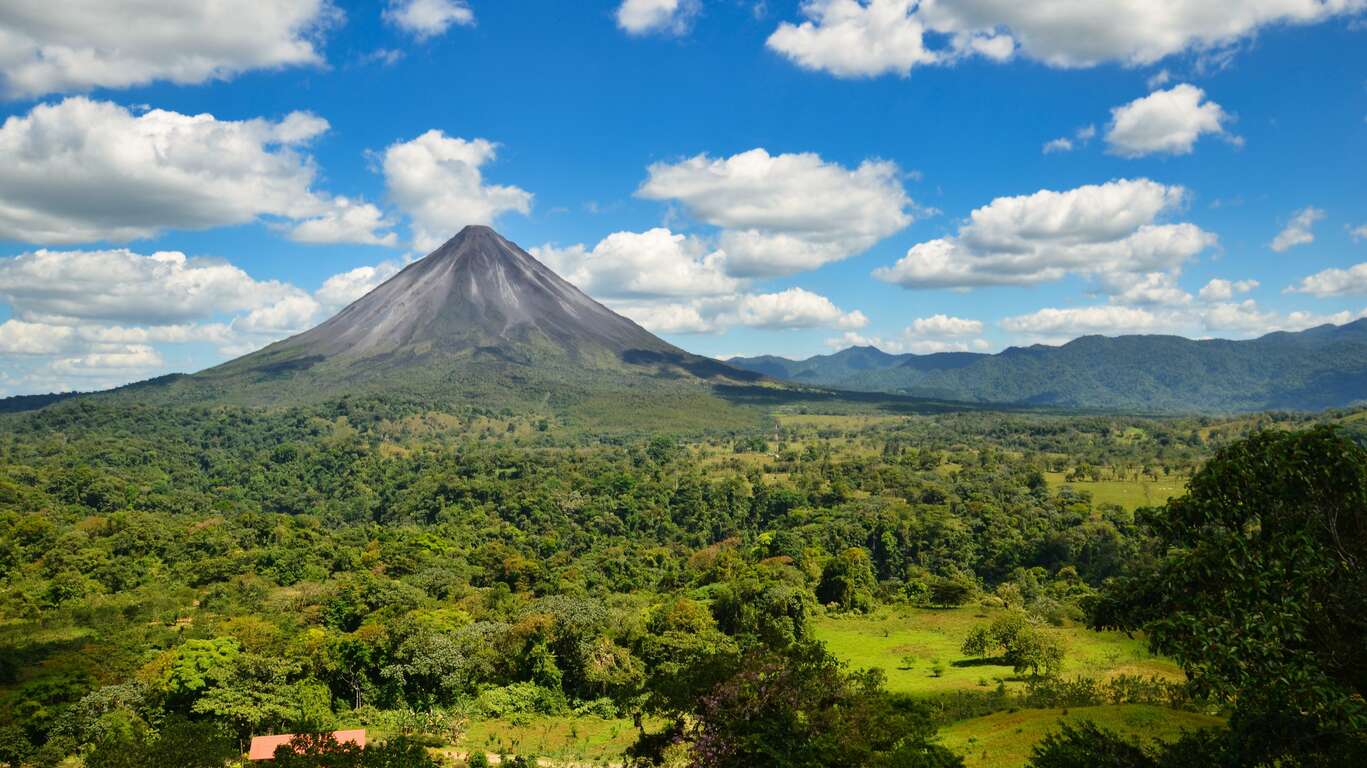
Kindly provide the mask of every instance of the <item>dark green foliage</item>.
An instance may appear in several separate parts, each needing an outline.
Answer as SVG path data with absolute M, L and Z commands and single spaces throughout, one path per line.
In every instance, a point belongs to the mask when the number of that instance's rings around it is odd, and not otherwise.
M 126 713 L 106 718 L 107 726 L 95 742 L 93 751 L 84 759 L 86 768 L 163 768 L 170 765 L 179 768 L 221 768 L 229 758 L 235 757 L 238 753 L 232 739 L 215 723 L 189 721 L 182 718 L 171 718 L 155 733 L 140 720 Z
M 935 732 L 925 708 L 912 702 L 888 697 L 881 689 L 881 677 L 875 672 L 849 676 L 819 644 L 800 643 L 781 653 L 758 651 L 745 655 L 735 674 L 712 689 L 699 703 L 691 729 L 692 765 L 698 768 L 824 768 L 837 765 L 858 768 L 878 766 L 913 768 L 952 768 L 963 763 L 945 749 L 930 742 Z
M 439 764 L 421 744 L 402 737 L 376 744 L 368 744 L 363 748 L 349 742 L 338 743 L 330 734 L 309 735 L 301 734 L 292 739 L 290 743 L 277 748 L 273 759 L 265 763 L 273 768 L 439 768 Z
M 1213 731 L 1188 732 L 1172 744 L 1156 743 L 1146 746 L 1137 740 L 1126 738 L 1086 720 L 1075 726 L 1064 721 L 1060 731 L 1048 734 L 1033 750 L 1029 768 L 1236 768 L 1251 764 L 1241 763 L 1228 753 L 1228 744 L 1223 735 Z
M 1063 721 L 1060 731 L 1049 734 L 1034 748 L 1030 764 L 1031 768 L 1155 768 L 1156 764 L 1152 757 L 1134 740 L 1125 739 L 1109 731 L 1099 728 L 1089 720 L 1075 726 Z
M 1035 624 L 1023 613 L 1014 611 L 998 617 L 988 626 L 979 625 L 971 630 L 963 642 L 961 650 L 965 655 L 983 657 L 999 654 L 1004 662 L 1011 665 L 1017 674 L 1029 670 L 1033 676 L 1057 674 L 1063 659 L 1063 650 L 1058 640 L 1045 629 Z
M 818 601 L 827 605 L 835 605 L 844 610 L 866 612 L 874 607 L 874 592 L 877 586 L 868 553 L 863 548 L 853 547 L 828 560 L 823 569 L 816 591 Z
M 1188 495 L 1174 501 L 1149 521 L 1158 539 L 1160 559 L 1147 571 L 1115 583 L 1092 610 L 1096 625 L 1145 630 L 1155 650 L 1172 655 L 1185 667 L 1197 692 L 1234 703 L 1232 748 L 1249 764 L 1283 760 L 1286 764 L 1347 765 L 1367 759 L 1367 596 L 1367 452 L 1327 427 L 1303 432 L 1263 432 L 1223 450 L 1193 478 Z
M 700 701 L 757 658 L 781 665 L 812 641 L 812 623 L 826 601 L 856 611 L 887 603 L 946 605 L 998 600 L 1035 616 L 1065 623 L 1105 579 L 1160 559 L 1144 515 L 1092 502 L 1085 490 L 1040 481 L 1083 465 L 1110 481 L 1161 471 L 1179 483 L 1213 447 L 1264 424 L 1304 424 L 1300 415 L 1219 421 L 965 413 L 866 421 L 836 415 L 709 437 L 589 436 L 546 417 L 493 408 L 446 410 L 422 399 L 352 397 L 303 409 L 159 408 L 76 399 L 27 416 L 0 420 L 0 761 L 44 766 L 115 743 L 136 745 L 96 757 L 115 761 L 154 747 L 177 718 L 225 733 L 238 749 L 254 734 L 323 731 L 402 719 L 402 732 L 446 744 L 459 733 L 457 711 L 473 718 L 602 713 L 673 726 L 691 721 Z M 927 757 L 888 747 L 867 758 L 872 765 Z M 761 433 L 766 452 L 737 455 L 734 448 Z M 1112 694 L 1071 690 L 1048 693 L 1059 702 Z M 988 703 L 1000 710 L 1023 703 L 1003 696 Z

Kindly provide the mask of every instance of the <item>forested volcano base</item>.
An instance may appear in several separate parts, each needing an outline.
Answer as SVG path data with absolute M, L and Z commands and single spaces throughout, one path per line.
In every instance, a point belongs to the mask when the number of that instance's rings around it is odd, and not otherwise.
M 363 751 L 313 743 L 304 755 L 280 754 L 275 765 L 454 765 L 887 766 L 1071 766 L 1346 765 L 1364 764 L 1367 459 L 1356 444 L 1362 413 L 1193 420 L 982 412 L 912 415 L 788 403 L 755 428 L 599 438 L 547 416 L 403 406 L 357 398 L 287 411 L 131 406 L 77 399 L 0 421 L 0 762 L 13 766 L 236 766 L 251 735 L 367 727 L 373 745 Z

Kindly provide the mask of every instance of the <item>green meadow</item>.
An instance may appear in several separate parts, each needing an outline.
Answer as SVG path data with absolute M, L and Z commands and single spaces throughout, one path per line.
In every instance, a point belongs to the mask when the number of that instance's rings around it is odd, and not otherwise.
M 997 665 L 964 656 L 960 651 L 964 637 L 976 625 L 989 623 L 1001 611 L 973 606 L 948 609 L 886 608 L 866 616 L 827 616 L 816 622 L 816 635 L 837 656 L 854 668 L 881 668 L 887 676 L 887 686 L 890 691 L 915 695 L 929 695 L 964 690 L 987 690 L 1002 682 L 1009 690 L 1024 687 L 1024 682 L 1009 666 Z M 1121 674 L 1182 679 L 1177 665 L 1149 653 L 1141 640 L 1113 632 L 1094 632 L 1078 625 L 1051 629 L 1064 641 L 1065 657 L 1061 673 L 1064 677 L 1082 676 L 1102 679 Z
M 956 723 L 940 730 L 940 742 L 964 757 L 967 768 L 1019 768 L 1027 763 L 1034 745 L 1062 722 L 1074 724 L 1089 720 L 1102 727 L 1145 740 L 1154 739 L 1174 741 L 1182 731 L 1221 726 L 1224 722 L 1213 716 L 1146 705 L 1124 705 L 1083 707 L 1069 709 L 1027 709 L 997 713 Z
M 1156 481 L 1148 479 L 1134 480 L 1067 481 L 1063 472 L 1047 472 L 1045 476 L 1050 488 L 1056 490 L 1066 485 L 1090 493 L 1094 505 L 1113 504 L 1131 510 L 1141 507 L 1162 505 L 1171 498 L 1182 494 L 1185 490 L 1186 478 L 1176 476 L 1164 477 Z

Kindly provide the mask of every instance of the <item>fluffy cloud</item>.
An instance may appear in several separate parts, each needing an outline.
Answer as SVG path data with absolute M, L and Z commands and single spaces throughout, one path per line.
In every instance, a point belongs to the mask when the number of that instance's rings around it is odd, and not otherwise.
M 1155 92 L 1112 110 L 1112 118 L 1105 138 L 1112 152 L 1127 157 L 1138 157 L 1151 154 L 1189 154 L 1202 134 L 1225 135 L 1224 123 L 1230 119 L 1220 105 L 1206 99 L 1202 89 L 1186 84 L 1179 84 L 1168 90 Z
M 155 324 L 171 324 L 207 318 L 217 313 L 254 309 L 300 293 L 297 288 L 275 281 L 257 281 L 233 265 L 222 262 L 194 260 L 179 252 L 159 252 L 146 256 L 125 249 L 96 251 L 35 251 L 0 261 L 0 297 L 9 304 L 14 315 L 26 319 L 58 317 L 85 320 Z
M 381 15 L 385 21 L 421 40 L 440 35 L 453 25 L 471 25 L 475 23 L 475 17 L 473 12 L 464 0 L 390 0 Z
M 397 263 L 392 261 L 373 266 L 363 266 L 329 277 L 315 293 L 315 298 L 324 309 L 335 311 L 342 308 L 360 298 L 398 273 L 402 267 Z
M 531 253 L 577 287 L 598 298 L 647 298 L 701 296 L 735 293 L 743 283 L 724 272 L 725 254 L 707 248 L 701 240 L 674 233 L 664 228 L 655 228 L 643 233 L 619 232 L 607 236 L 591 250 L 580 244 L 561 249 L 549 245 L 531 249 Z
M 982 55 L 998 61 L 1019 53 L 1055 67 L 1089 67 L 1109 60 L 1138 67 L 1184 51 L 1210 52 L 1228 48 L 1268 25 L 1313 23 L 1366 8 L 1365 0 L 1270 0 L 1214 6 L 1207 0 L 1155 0 L 1146 3 L 1129 0 L 1034 0 L 807 0 L 801 7 L 806 20 L 799 24 L 785 22 L 769 37 L 768 46 L 803 67 L 849 77 L 896 73 L 905 75 L 917 66 L 950 63 L 964 56 Z M 927 32 L 947 41 L 934 48 L 927 44 Z
M 868 321 L 866 316 L 858 310 L 846 313 L 827 298 L 801 288 L 796 287 L 772 293 L 744 295 L 721 315 L 723 323 L 756 328 L 777 329 L 832 327 L 843 329 L 858 329 L 866 325 Z
M 1280 253 L 1299 245 L 1308 244 L 1314 242 L 1313 225 L 1317 222 L 1325 218 L 1325 211 L 1311 206 L 1296 212 L 1288 223 L 1276 236 L 1270 244 L 1272 250 Z
M 1213 278 L 1197 293 L 1201 300 L 1211 302 L 1226 302 L 1230 300 L 1237 294 L 1246 293 L 1258 287 L 1260 283 L 1256 280 L 1231 281 L 1219 278 Z
M 1350 235 L 1354 241 L 1367 240 L 1367 223 L 1354 228 L 1350 229 Z
M 362 202 L 354 202 L 339 196 L 333 200 L 332 209 L 319 216 L 301 221 L 289 230 L 289 238 L 298 242 L 323 244 L 334 243 L 353 243 L 392 246 L 397 245 L 397 236 L 393 231 L 381 232 L 393 225 L 375 205 Z
M 1100 280 L 1103 290 L 1110 294 L 1111 304 L 1140 305 L 1180 305 L 1191 301 L 1191 296 L 1178 285 L 1174 274 L 1166 272 L 1151 272 L 1141 275 L 1119 274 L 1103 275 Z
M 1287 293 L 1303 293 L 1323 297 L 1345 295 L 1356 295 L 1367 294 L 1367 263 L 1361 263 L 1345 269 L 1335 268 L 1327 269 L 1304 278 L 1297 284 L 1286 288 Z
M 619 232 L 608 235 L 591 249 L 581 244 L 563 248 L 548 245 L 530 249 L 535 257 L 586 292 L 656 333 L 718 333 L 735 326 L 774 330 L 813 327 L 860 328 L 868 322 L 860 311 L 845 312 L 824 296 L 797 287 L 769 293 L 747 291 L 750 281 L 726 273 L 726 253 L 710 248 L 703 239 L 674 233 L 662 227 L 641 233 Z
M 497 216 L 508 211 L 529 213 L 533 195 L 517 187 L 484 184 L 482 166 L 496 158 L 496 145 L 484 139 L 468 140 L 446 136 L 441 130 L 430 130 L 410 141 L 394 143 L 383 152 L 382 167 L 389 195 L 411 218 L 415 248 L 426 251 L 434 249 L 465 226 L 472 224 L 492 224 Z
M 1090 334 L 1105 334 L 1112 335 L 1171 331 L 1177 326 L 1170 322 L 1171 316 L 1142 308 L 1110 305 L 1075 308 L 1045 308 L 1030 314 L 1005 318 L 1000 324 L 1004 330 L 1034 338 L 1069 338 Z
M 325 119 L 297 111 L 278 121 L 262 120 L 224 121 L 207 114 L 187 115 L 156 109 L 138 115 L 116 104 L 72 96 L 57 104 L 38 104 L 27 115 L 8 117 L 0 130 L 0 239 L 52 244 L 145 238 L 168 228 L 196 229 L 250 222 L 263 216 L 295 220 L 322 218 L 304 229 L 320 235 L 330 219 L 350 221 L 352 242 L 383 242 L 387 236 L 358 229 L 355 217 L 357 207 L 377 225 L 383 223 L 374 207 L 317 194 L 311 187 L 317 172 L 311 159 L 300 151 L 301 145 L 329 128 Z
M 98 87 L 123 88 L 161 80 L 189 84 L 227 78 L 243 71 L 323 63 L 315 42 L 320 32 L 341 16 L 328 0 L 240 0 L 230 3 L 183 0 L 153 4 L 142 0 L 66 0 L 57 4 L 40 0 L 8 0 L 0 9 L 0 88 L 9 97 L 32 97 L 55 92 L 83 91 Z
M 1298 311 L 1283 314 L 1261 308 L 1252 298 L 1239 302 L 1225 302 L 1181 308 L 1147 308 L 1111 305 L 1073 308 L 1045 308 L 1029 314 L 1005 318 L 999 323 L 1004 330 L 1022 336 L 1025 342 L 1062 343 L 1082 335 L 1177 334 L 1194 337 L 1210 334 L 1239 337 L 1253 337 L 1280 330 L 1297 331 L 1327 323 L 1340 324 L 1350 322 L 1367 314 L 1367 310 L 1356 313 L 1345 311 L 1327 315 Z
M 1060 279 L 1070 273 L 1096 277 L 1108 292 L 1130 283 L 1134 276 L 1179 270 L 1182 264 L 1215 243 L 1215 237 L 1190 223 L 1160 224 L 1157 217 L 1180 207 L 1186 195 L 1183 188 L 1142 180 L 1121 180 L 1064 191 L 1042 190 L 1031 195 L 999 198 L 972 212 L 955 236 L 918 243 L 896 264 L 873 271 L 876 278 L 908 288 L 967 288 L 990 285 L 1027 285 Z
M 714 159 L 702 154 L 678 163 L 657 163 L 648 168 L 648 178 L 637 193 L 645 199 L 680 201 L 696 218 L 721 229 L 719 243 L 726 256 L 726 271 L 737 277 L 781 276 L 816 268 L 862 251 L 912 222 L 912 202 L 900 184 L 898 167 L 890 162 L 867 160 L 853 170 L 825 161 L 813 153 L 771 155 L 763 149 L 755 149 L 726 158 Z
M 1079 129 L 1075 132 L 1076 144 L 1073 138 L 1065 137 L 1060 137 L 1045 143 L 1042 148 L 1043 154 L 1049 154 L 1072 151 L 1078 144 L 1085 145 L 1096 135 L 1096 127 L 1090 124 Z
M 942 338 L 947 337 L 979 336 L 983 330 L 983 325 L 981 321 L 937 314 L 929 317 L 915 319 L 907 329 L 908 333 L 917 336 Z
M 865 326 L 869 320 L 860 310 L 844 311 L 824 296 L 797 287 L 770 293 L 742 293 L 693 299 L 686 301 L 607 301 L 613 309 L 657 333 L 720 333 L 736 326 L 770 330 L 783 330 L 813 328 L 859 329 Z
M 1044 154 L 1049 154 L 1072 151 L 1074 147 L 1072 140 L 1066 137 L 1061 137 L 1049 141 L 1044 144 L 1042 150 Z
M 616 19 L 619 27 L 630 34 L 637 35 L 659 32 L 674 34 L 684 34 L 701 8 L 697 0 L 623 0 L 616 13 Z
M 808 20 L 796 25 L 785 22 L 768 38 L 767 45 L 806 69 L 823 70 L 840 77 L 873 76 L 893 72 L 905 74 L 917 66 L 941 63 L 944 55 L 928 48 L 925 39 L 926 28 L 920 16 L 914 13 L 917 4 L 912 0 L 816 0 L 802 4 L 802 11 Z
M 36 251 L 0 260 L 0 302 L 9 305 L 12 317 L 0 324 L 0 369 L 16 373 L 0 381 L 0 391 L 25 392 L 112 386 L 166 372 L 164 345 L 195 345 L 215 350 L 218 357 L 200 358 L 204 365 L 226 356 L 243 354 L 312 326 L 396 273 L 401 265 L 391 261 L 330 276 L 314 294 L 280 281 L 255 279 L 237 267 L 220 261 L 192 258 L 176 251 L 144 255 L 121 249 L 97 251 Z
M 915 319 L 895 337 L 868 336 L 852 331 L 826 340 L 826 345 L 835 349 L 843 349 L 852 346 L 872 346 L 889 353 L 911 352 L 918 354 L 926 354 L 946 352 L 985 351 L 991 346 L 983 338 L 972 338 L 980 335 L 983 330 L 983 322 L 938 314 L 928 317 Z

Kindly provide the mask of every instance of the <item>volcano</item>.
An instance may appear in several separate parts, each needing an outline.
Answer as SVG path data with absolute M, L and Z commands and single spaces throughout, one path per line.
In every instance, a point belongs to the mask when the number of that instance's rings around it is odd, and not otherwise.
M 765 377 L 681 350 L 599 303 L 487 226 L 467 226 L 449 241 L 314 328 L 198 374 L 178 379 L 172 388 L 178 395 L 259 404 L 324 399 L 350 393 L 403 393 L 428 400 L 473 399 L 505 400 L 518 393 L 547 397 L 565 392 L 647 387 L 662 383 L 677 385 L 753 383 Z
M 428 256 L 416 262 L 317 327 L 245 358 L 268 360 L 319 358 L 362 362 L 477 350 L 496 351 L 514 356 L 548 351 L 592 366 L 604 357 L 623 359 L 636 352 L 682 355 L 687 354 L 589 297 L 489 227 L 469 226 Z

